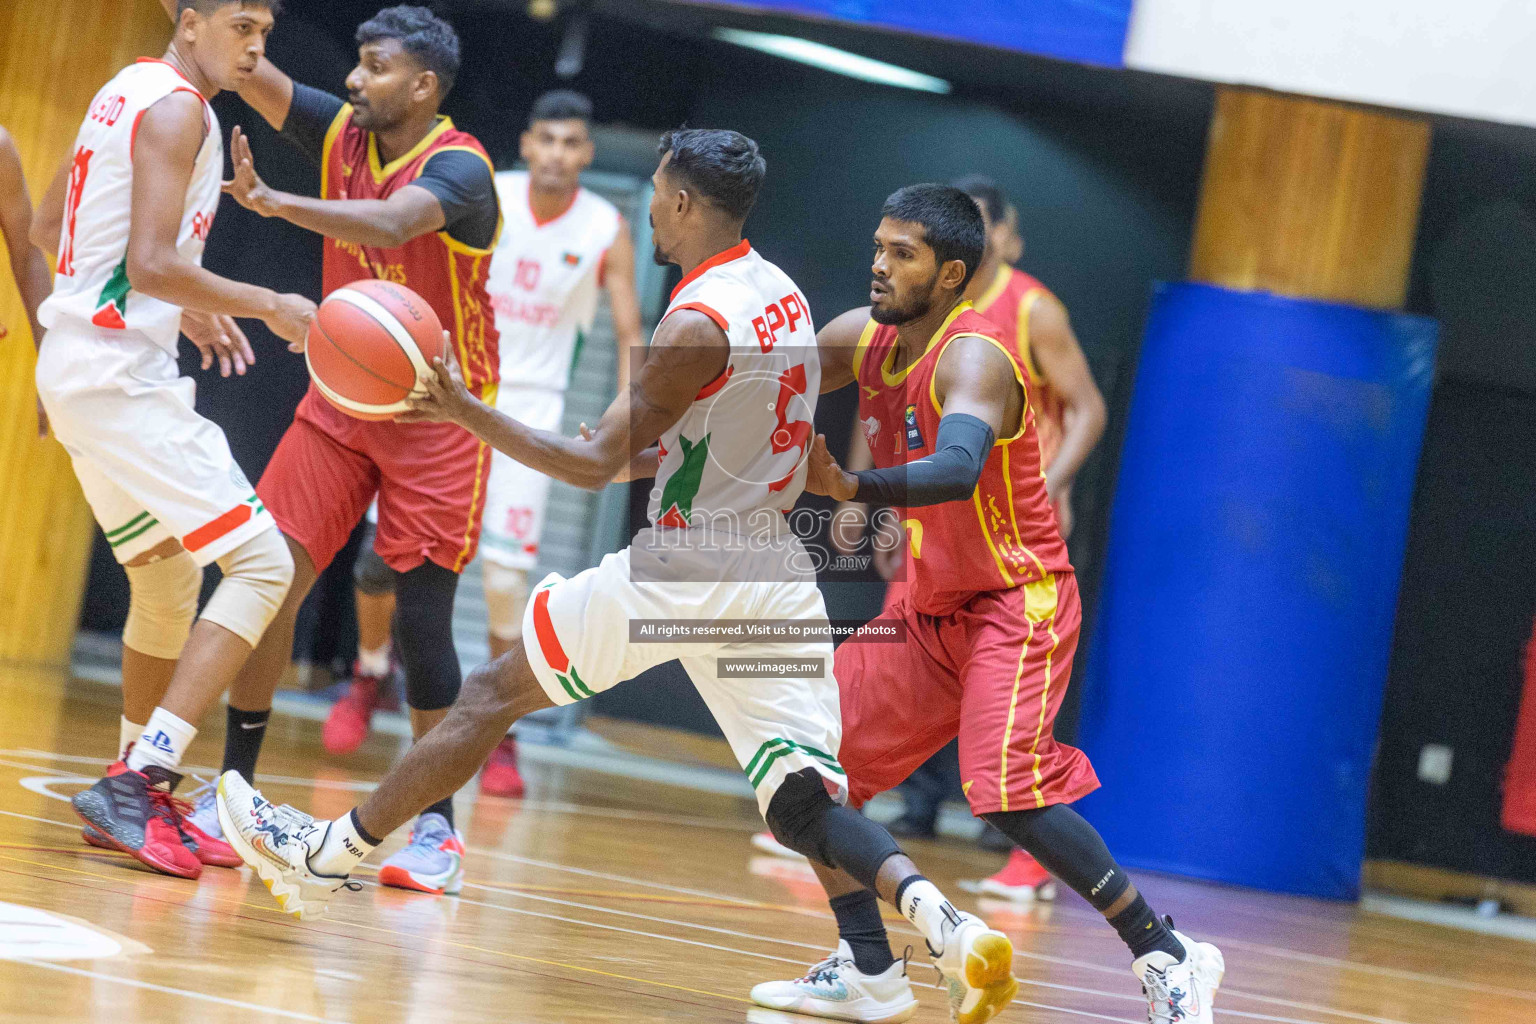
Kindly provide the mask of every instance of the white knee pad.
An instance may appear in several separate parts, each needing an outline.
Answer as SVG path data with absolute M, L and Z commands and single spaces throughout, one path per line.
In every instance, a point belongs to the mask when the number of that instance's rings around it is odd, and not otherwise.
M 276 529 L 269 528 L 217 560 L 224 577 L 203 611 L 203 618 L 224 627 L 242 638 L 254 648 L 285 600 L 294 575 L 293 560 L 282 534 Z
M 196 615 L 203 573 L 186 550 L 179 550 L 174 555 L 145 564 L 124 566 L 130 585 L 130 606 L 122 637 L 125 647 L 150 657 L 167 660 L 178 660 Z
M 520 638 L 524 611 L 528 597 L 527 571 L 499 566 L 487 560 L 483 562 L 483 583 L 489 632 L 498 639 L 511 640 Z

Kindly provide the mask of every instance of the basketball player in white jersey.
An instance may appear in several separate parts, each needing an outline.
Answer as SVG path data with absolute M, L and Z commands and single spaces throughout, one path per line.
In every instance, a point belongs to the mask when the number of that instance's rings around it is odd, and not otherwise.
M 839 866 L 901 910 L 927 937 L 963 1024 L 977 1024 L 1002 1008 L 1016 988 L 1008 939 L 952 907 L 879 826 L 845 806 L 846 776 L 836 757 L 841 738 L 838 689 L 829 671 L 832 647 L 825 634 L 773 643 L 729 635 L 678 640 L 647 628 L 743 627 L 787 619 L 800 628 L 827 628 L 810 558 L 784 516 L 802 492 L 821 371 L 812 321 L 800 289 L 740 236 L 766 170 L 754 141 L 728 130 L 686 129 L 664 134 L 651 211 L 657 258 L 685 271 L 631 388 L 612 404 L 588 439 L 533 429 L 472 399 L 452 367 L 440 366 L 418 416 L 458 422 L 522 463 L 578 486 L 599 489 L 624 471 L 657 478 L 649 506 L 650 524 L 624 549 L 568 581 L 553 573 L 542 581 L 525 611 L 524 641 L 473 673 L 442 723 L 413 747 L 366 802 L 336 821 L 318 821 L 290 807 L 274 807 L 234 772 L 220 777 L 218 806 L 227 837 L 290 914 L 317 916 L 378 839 L 469 779 L 514 720 L 537 709 L 575 703 L 667 660 L 679 659 L 715 716 L 756 791 L 759 806 L 778 840 L 823 864 Z M 914 1006 L 900 961 L 884 980 L 897 995 L 886 1019 L 903 1020 Z M 780 674 L 760 671 L 765 658 L 800 663 Z
M 635 283 L 633 241 L 621 214 L 610 202 L 580 186 L 580 175 L 594 160 L 590 99 L 572 91 L 556 90 L 536 99 L 519 150 L 528 170 L 497 173 L 496 185 L 505 224 L 487 281 L 500 337 L 501 381 L 495 408 L 536 430 L 560 430 L 567 389 L 577 357 L 594 324 L 601 289 L 608 291 L 617 343 L 617 394 L 627 390 L 631 355 L 643 345 Z M 551 478 L 499 452 L 494 452 L 481 537 L 481 553 L 491 658 L 505 654 L 521 636 L 529 573 L 535 567 Z M 515 742 L 510 734 L 490 756 L 479 782 L 483 794 L 523 796 L 524 786 L 517 768 Z
M 301 348 L 315 305 L 307 299 L 221 278 L 201 268 L 202 252 L 219 202 L 223 154 L 219 126 L 207 100 L 221 90 L 237 88 L 261 57 L 277 3 L 227 0 L 182 0 L 174 37 L 162 60 L 141 60 L 116 75 L 94 98 L 69 157 L 54 289 L 38 314 L 46 329 L 36 371 L 38 389 L 56 435 L 70 453 L 80 485 L 130 582 L 131 603 L 124 635 L 125 683 L 163 689 L 128 754 L 72 802 L 99 845 L 112 845 L 164 873 L 196 878 L 205 862 L 233 865 L 232 851 L 185 823 L 171 794 L 181 777 L 176 770 L 204 714 L 246 661 L 286 594 L 294 570 L 285 544 L 232 455 L 222 431 L 194 410 L 194 383 L 177 375 L 176 348 L 183 310 L 262 319 L 295 350 Z M 194 625 L 203 567 L 217 561 L 224 578 Z

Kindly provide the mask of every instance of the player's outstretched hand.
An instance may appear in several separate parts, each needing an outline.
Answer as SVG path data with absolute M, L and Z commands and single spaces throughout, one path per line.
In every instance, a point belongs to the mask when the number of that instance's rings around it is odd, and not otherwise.
M 852 501 L 857 488 L 857 478 L 843 470 L 827 449 L 825 435 L 817 434 L 807 458 L 808 469 L 805 488 L 809 493 L 829 496 L 839 501 Z
M 255 212 L 264 217 L 272 217 L 277 211 L 274 192 L 259 178 L 254 168 L 254 158 L 247 138 L 238 125 L 232 129 L 230 151 L 234 170 L 233 179 L 222 184 L 222 191 L 232 196 L 242 206 Z
M 410 411 L 396 417 L 398 422 L 454 422 L 463 424 L 477 403 L 466 387 L 460 367 L 454 356 L 450 338 L 445 330 L 444 356 L 433 359 L 433 372 L 422 381 L 425 394 L 409 399 Z
M 201 370 L 209 370 L 217 358 L 221 376 L 244 375 L 248 367 L 255 363 L 254 354 L 247 337 L 232 317 L 184 310 L 181 321 L 181 331 L 198 349 L 202 355 Z
M 290 293 L 278 295 L 278 306 L 276 312 L 263 319 L 271 331 L 286 341 L 290 352 L 298 353 L 304 351 L 309 326 L 315 315 L 317 307 L 315 303 L 303 295 Z

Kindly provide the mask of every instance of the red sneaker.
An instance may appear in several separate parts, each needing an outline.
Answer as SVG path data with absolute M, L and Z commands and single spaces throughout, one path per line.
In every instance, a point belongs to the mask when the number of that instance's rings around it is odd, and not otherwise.
M 482 772 L 480 786 L 481 792 L 488 795 L 508 797 L 522 797 L 525 792 L 525 784 L 517 765 L 516 740 L 508 735 L 499 743 L 488 759 Z
M 119 761 L 109 768 L 106 776 L 74 797 L 71 802 L 77 814 L 114 848 L 130 854 L 143 863 L 162 873 L 185 878 L 198 878 L 203 867 L 181 829 L 180 817 L 171 803 L 171 792 L 182 776 L 156 765 L 148 765 L 142 773 L 130 769 Z
M 224 840 L 216 809 L 216 783 L 206 783 L 190 795 L 189 800 L 171 797 L 172 807 L 179 817 L 182 830 L 192 842 L 195 855 L 202 864 L 220 867 L 239 868 L 243 862 L 232 846 Z
M 372 713 L 380 706 L 380 689 L 386 681 L 384 677 L 364 675 L 354 669 L 354 676 L 347 691 L 333 706 L 322 728 L 322 739 L 327 752 L 341 755 L 353 753 L 364 741 L 370 729 Z
M 998 873 L 973 885 L 965 886 L 966 890 L 1018 903 L 1054 900 L 1056 893 L 1056 885 L 1051 875 L 1025 851 L 1016 848 L 1012 851 L 1006 864 Z

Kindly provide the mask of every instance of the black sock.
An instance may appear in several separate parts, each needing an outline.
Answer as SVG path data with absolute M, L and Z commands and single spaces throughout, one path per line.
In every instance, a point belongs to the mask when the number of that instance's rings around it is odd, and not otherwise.
M 894 963 L 876 895 L 867 889 L 861 889 L 833 898 L 829 902 L 837 920 L 839 936 L 849 945 L 857 969 L 865 975 L 878 975 L 884 973 Z
M 1147 904 L 1143 896 L 1138 892 L 1129 906 L 1108 921 L 1131 950 L 1133 958 L 1139 958 L 1153 951 L 1161 950 L 1182 961 L 1185 955 L 1184 947 Z
M 1096 830 L 1070 807 L 1061 804 L 1043 808 L 987 814 L 983 817 L 1033 856 L 1038 862 L 1102 913 L 1112 908 L 1132 888 L 1130 878 L 1115 861 Z M 1183 960 L 1183 947 L 1137 892 L 1132 902 L 1108 919 L 1137 958 L 1157 949 Z
M 435 813 L 441 814 L 446 820 L 450 828 L 454 828 L 454 815 L 452 801 L 451 795 L 423 809 L 422 814 Z
M 249 782 L 254 781 L 255 768 L 271 713 L 270 709 L 255 711 L 244 711 L 230 705 L 227 709 L 226 733 L 222 771 L 236 771 Z

